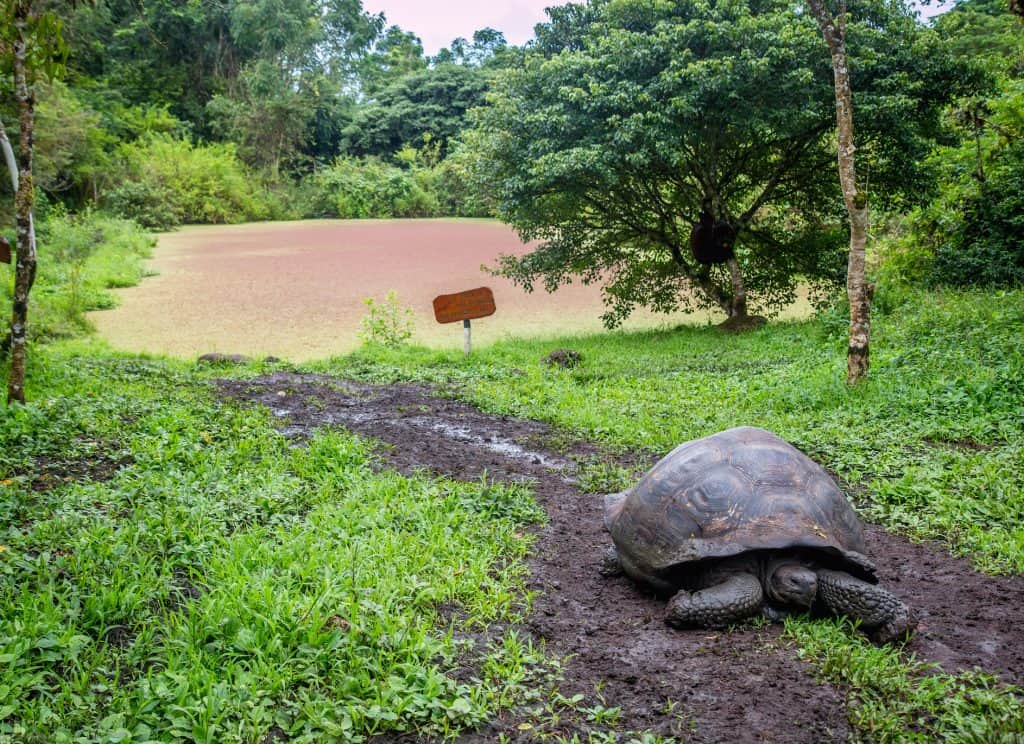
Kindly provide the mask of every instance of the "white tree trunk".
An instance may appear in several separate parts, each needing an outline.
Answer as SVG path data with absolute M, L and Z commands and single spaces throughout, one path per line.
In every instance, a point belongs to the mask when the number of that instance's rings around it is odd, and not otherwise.
M 2 120 L 0 120 L 0 149 L 3 153 L 6 166 L 12 185 L 12 193 L 17 194 L 19 186 L 19 172 L 15 155 L 13 148 L 7 135 L 5 127 Z M 30 238 L 34 253 L 36 244 L 33 215 L 30 213 Z

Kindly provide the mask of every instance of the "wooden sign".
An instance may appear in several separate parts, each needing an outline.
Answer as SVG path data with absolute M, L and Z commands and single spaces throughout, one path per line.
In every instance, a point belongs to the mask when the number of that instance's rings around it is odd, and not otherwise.
M 0 263 L 10 264 L 12 260 L 12 253 L 10 244 L 4 236 L 0 236 Z
M 481 318 L 491 316 L 497 311 L 492 290 L 486 287 L 470 290 L 454 294 L 437 296 L 433 301 L 433 306 L 437 322 L 444 324 Z

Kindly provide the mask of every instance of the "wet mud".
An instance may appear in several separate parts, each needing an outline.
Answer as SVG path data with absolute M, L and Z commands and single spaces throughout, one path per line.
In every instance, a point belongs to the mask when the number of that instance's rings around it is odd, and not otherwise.
M 221 395 L 269 407 L 286 435 L 301 439 L 323 426 L 338 426 L 388 444 L 380 453 L 385 465 L 406 473 L 426 470 L 466 482 L 481 479 L 529 481 L 550 519 L 539 532 L 531 565 L 531 588 L 538 594 L 526 629 L 552 653 L 566 658 L 562 693 L 599 696 L 605 706 L 621 708 L 615 727 L 621 731 L 647 731 L 695 742 L 844 742 L 850 735 L 842 690 L 816 679 L 777 626 L 745 626 L 728 632 L 672 630 L 663 624 L 664 603 L 624 578 L 604 578 L 597 572 L 608 538 L 602 527 L 602 497 L 581 492 L 574 477 L 576 461 L 601 454 L 595 445 L 579 442 L 552 451 L 537 444 L 551 439 L 551 430 L 542 423 L 484 413 L 463 402 L 436 396 L 427 388 L 415 385 L 374 386 L 322 376 L 283 372 L 252 380 L 223 380 L 218 383 Z M 950 671 L 979 667 L 1011 683 L 1024 681 L 1024 624 L 1018 622 L 1024 605 L 1024 577 L 986 577 L 934 545 L 917 545 L 875 526 L 868 526 L 869 553 L 881 567 L 881 581 L 920 613 L 922 630 L 907 648 L 920 658 L 937 662 Z M 519 729 L 520 720 L 510 713 L 464 741 L 534 741 L 534 733 Z M 586 722 L 567 720 L 555 733 L 571 734 L 586 728 Z M 654 460 L 652 453 L 641 453 L 634 464 L 642 468 Z

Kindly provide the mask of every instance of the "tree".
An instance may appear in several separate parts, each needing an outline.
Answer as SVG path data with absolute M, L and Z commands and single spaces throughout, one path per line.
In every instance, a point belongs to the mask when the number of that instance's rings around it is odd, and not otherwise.
M 540 280 L 550 290 L 575 278 L 604 283 L 607 325 L 615 325 L 639 305 L 663 312 L 696 306 L 722 309 L 736 325 L 743 325 L 751 308 L 771 312 L 793 299 L 800 280 L 820 285 L 842 281 L 842 233 L 836 201 L 837 185 L 829 142 L 834 125 L 832 71 L 821 53 L 814 20 L 775 0 L 754 0 L 748 3 L 635 0 L 597 0 L 585 6 L 571 5 L 552 10 L 550 28 L 538 27 L 538 43 L 521 68 L 499 73 L 490 102 L 466 142 L 476 155 L 475 178 L 492 197 L 499 215 L 539 247 L 522 257 L 502 257 L 498 270 L 530 290 Z M 916 163 L 929 149 L 942 106 L 958 86 L 957 69 L 907 9 L 895 3 L 856 24 L 863 54 L 858 86 L 874 119 L 865 141 L 875 168 L 872 181 L 893 199 L 912 198 L 925 187 Z M 690 256 L 689 235 L 704 211 L 736 233 L 734 259 L 707 267 Z
M 936 31 L 944 38 L 949 40 L 950 49 L 956 54 L 986 62 L 996 73 L 1024 74 L 1024 28 L 1019 19 L 1008 12 L 1005 0 L 960 0 L 952 9 L 936 18 L 934 24 Z
M 8 403 L 24 403 L 27 354 L 27 318 L 29 297 L 35 279 L 37 263 L 36 242 L 33 212 L 35 193 L 33 182 L 33 146 L 35 107 L 35 85 L 39 74 L 51 77 L 56 75 L 66 54 L 59 18 L 40 0 L 5 0 L 0 7 L 4 21 L 1 42 L 5 53 L 4 68 L 10 67 L 19 120 L 18 149 L 16 163 L 3 123 L 0 121 L 0 142 L 15 191 L 15 208 L 17 233 L 15 280 L 10 331 L 10 367 L 7 398 Z
M 434 63 L 439 65 L 448 63 L 481 67 L 489 64 L 494 60 L 503 56 L 508 51 L 508 45 L 503 33 L 492 28 L 486 27 L 474 32 L 472 43 L 461 37 L 454 39 L 448 48 L 440 50 L 437 56 L 433 59 Z
M 158 0 L 109 0 L 95 7 L 64 14 L 74 53 L 69 63 L 72 76 L 88 83 L 88 89 L 102 91 L 94 106 L 114 120 L 125 107 L 142 106 L 165 108 L 200 138 L 228 137 L 237 140 L 250 162 L 273 168 L 275 163 L 312 157 L 327 159 L 335 157 L 341 128 L 348 119 L 348 108 L 358 92 L 358 69 L 384 27 L 383 15 L 365 13 L 360 0 L 220 0 L 213 2 Z
M 371 53 L 365 56 L 361 62 L 359 75 L 362 91 L 371 101 L 379 91 L 406 75 L 427 68 L 427 63 L 421 40 L 414 34 L 403 30 L 397 26 L 390 26 L 376 42 Z
M 835 100 L 838 137 L 838 157 L 839 177 L 850 225 L 850 238 L 847 275 L 847 288 L 850 311 L 850 317 L 846 381 L 850 386 L 867 377 L 869 366 L 870 312 L 874 289 L 865 276 L 868 221 L 868 204 L 867 193 L 859 187 L 856 172 L 852 96 L 849 61 L 846 48 L 847 11 L 844 0 L 839 16 L 835 18 L 823 0 L 808 0 L 808 6 L 819 25 L 830 52 L 834 74 Z
M 283 162 L 295 162 L 308 156 L 330 157 L 336 154 L 341 127 L 336 116 L 345 109 L 346 87 L 354 88 L 355 77 L 364 55 L 378 35 L 383 18 L 365 15 L 359 0 L 259 0 L 232 4 L 229 27 L 232 43 L 242 64 L 224 92 L 213 96 L 206 107 L 214 132 L 239 144 L 243 157 L 250 163 L 267 168 L 276 179 Z

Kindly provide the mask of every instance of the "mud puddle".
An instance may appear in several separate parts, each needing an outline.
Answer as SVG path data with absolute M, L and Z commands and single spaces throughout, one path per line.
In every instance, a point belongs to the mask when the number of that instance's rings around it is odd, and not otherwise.
M 433 396 L 428 388 L 415 385 L 372 386 L 323 376 L 281 373 L 253 380 L 225 380 L 218 383 L 223 395 L 267 406 L 281 419 L 281 430 L 298 440 L 322 426 L 340 426 L 391 445 L 381 455 L 387 465 L 405 473 L 427 470 L 459 480 L 529 480 L 551 521 L 537 536 L 530 588 L 538 593 L 527 629 L 554 654 L 568 657 L 562 691 L 567 697 L 579 692 L 592 700 L 597 690 L 605 706 L 621 708 L 615 728 L 622 731 L 647 731 L 699 742 L 806 742 L 845 741 L 849 735 L 843 691 L 815 679 L 776 626 L 720 632 L 672 630 L 663 624 L 664 602 L 643 592 L 626 578 L 604 579 L 596 571 L 608 540 L 601 523 L 602 498 L 580 492 L 574 481 L 574 460 L 599 453 L 595 446 L 579 442 L 556 454 L 538 445 L 553 434 L 546 424 L 487 414 L 462 402 Z M 978 666 L 1012 683 L 1024 679 L 1024 627 L 1017 621 L 1024 606 L 1024 577 L 994 578 L 975 573 L 966 561 L 952 558 L 936 546 L 916 545 L 876 527 L 868 527 L 870 555 L 880 564 L 882 581 L 921 613 L 921 631 L 908 649 L 953 671 Z M 518 730 L 519 719 L 500 719 L 464 741 L 533 741 L 532 733 Z M 569 734 L 586 729 L 586 722 L 566 722 L 559 731 Z

